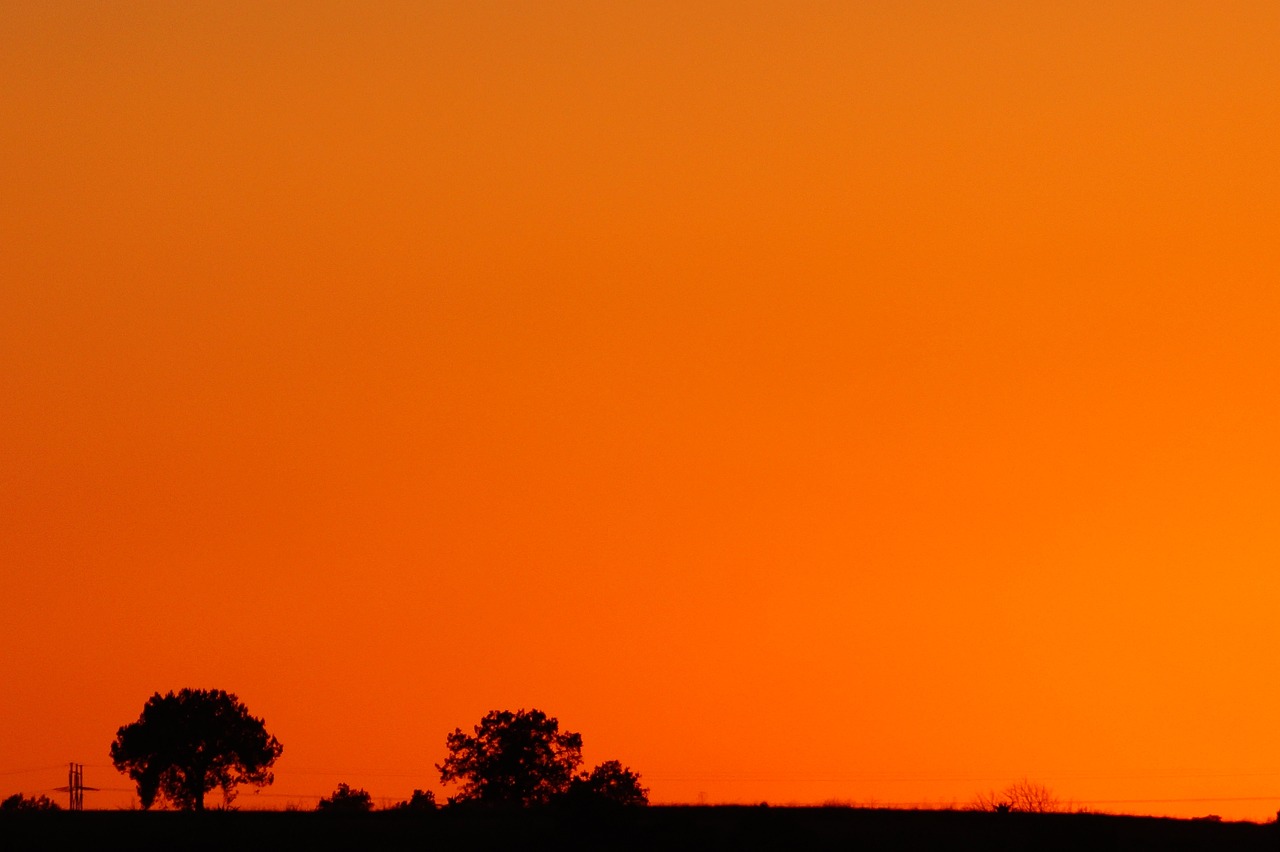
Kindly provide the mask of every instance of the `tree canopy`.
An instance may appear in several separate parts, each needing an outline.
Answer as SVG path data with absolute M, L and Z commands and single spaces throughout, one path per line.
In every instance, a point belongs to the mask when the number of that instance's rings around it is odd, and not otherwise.
M 282 752 L 281 743 L 267 732 L 261 719 L 252 716 L 236 696 L 221 690 L 184 689 L 177 693 L 154 694 L 146 703 L 138 720 L 120 728 L 110 750 L 114 766 L 135 781 L 143 809 L 150 808 L 159 796 L 184 810 L 203 810 L 205 795 L 216 787 L 222 791 L 225 801 L 231 801 L 239 784 L 268 785 L 275 779 L 270 769 Z
M 602 804 L 632 806 L 648 804 L 648 790 L 640 784 L 640 775 L 614 759 L 598 765 L 589 773 L 582 773 L 570 783 L 569 795 L 573 801 L 585 804 Z
M 462 785 L 454 801 L 519 806 L 547 803 L 567 792 L 581 761 L 582 738 L 579 733 L 561 732 L 557 720 L 536 709 L 522 711 L 493 711 L 486 715 L 471 735 L 457 729 L 447 736 L 448 757 L 438 766 L 442 782 Z

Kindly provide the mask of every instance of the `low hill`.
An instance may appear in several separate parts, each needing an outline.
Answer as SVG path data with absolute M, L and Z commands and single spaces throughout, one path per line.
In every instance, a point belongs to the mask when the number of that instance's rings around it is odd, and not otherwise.
M 605 850 L 1090 850 L 1274 850 L 1280 846 L 1280 825 L 1087 814 L 1027 814 L 790 807 L 654 807 L 607 811 L 554 809 L 499 811 L 453 808 L 425 814 L 389 812 L 341 816 L 304 812 L 209 812 L 204 814 L 124 811 L 0 814 L 0 849 L 9 850 L 284 850 L 506 850 L 510 849 Z

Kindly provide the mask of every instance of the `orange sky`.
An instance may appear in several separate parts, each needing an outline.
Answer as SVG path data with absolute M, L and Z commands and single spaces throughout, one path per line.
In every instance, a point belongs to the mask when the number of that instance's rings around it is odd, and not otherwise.
M 656 801 L 959 802 L 1027 775 L 1102 810 L 1270 818 L 1280 806 L 1280 689 L 1274 676 L 1278 609 L 1280 227 L 1280 7 L 1271 2 L 1033 3 L 62 3 L 10 1 L 0 5 L 0 723 L 0 795 L 64 784 L 67 760 L 87 763 L 87 784 L 127 790 L 107 760 L 108 743 L 154 690 L 212 686 L 235 691 L 285 744 L 276 784 L 245 806 L 308 803 L 343 780 L 394 800 L 436 784 L 447 732 L 497 708 L 541 707 L 584 736 L 588 762 L 617 758 L 643 773 Z M 128 792 L 103 792 L 89 806 L 127 804 Z

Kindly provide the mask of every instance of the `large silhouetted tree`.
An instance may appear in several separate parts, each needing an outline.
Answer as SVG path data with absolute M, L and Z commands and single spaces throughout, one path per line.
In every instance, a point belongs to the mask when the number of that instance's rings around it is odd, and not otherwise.
M 233 798 L 237 784 L 268 785 L 275 779 L 270 769 L 282 752 L 282 745 L 266 731 L 263 721 L 250 715 L 246 707 L 235 696 L 224 691 L 184 689 L 177 693 L 154 694 L 146 703 L 138 720 L 120 728 L 109 752 L 115 767 L 135 781 L 143 808 L 149 808 L 159 796 L 186 810 L 203 810 L 206 793 L 220 787 L 227 802 Z
M 520 806 L 548 803 L 567 791 L 581 762 L 582 738 L 578 733 L 560 732 L 558 721 L 535 709 L 527 711 L 493 711 L 486 715 L 471 735 L 457 729 L 447 737 L 448 756 L 443 764 L 437 765 L 443 782 L 462 784 L 455 801 Z

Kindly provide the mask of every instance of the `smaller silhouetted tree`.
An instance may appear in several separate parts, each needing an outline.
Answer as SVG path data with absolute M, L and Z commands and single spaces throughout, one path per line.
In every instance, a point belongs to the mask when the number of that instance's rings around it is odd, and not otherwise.
M 0 802 L 0 812 L 31 811 L 54 811 L 61 810 L 60 806 L 43 794 L 32 797 L 26 796 L 17 792 Z
M 326 813 L 341 814 L 367 813 L 373 810 L 373 803 L 370 795 L 365 789 L 352 789 L 345 783 L 340 783 L 335 791 L 328 798 L 321 798 L 317 806 L 317 811 Z
M 557 720 L 536 709 L 522 711 L 491 711 L 469 735 L 458 728 L 447 737 L 448 757 L 438 767 L 443 783 L 461 783 L 461 790 L 451 801 L 503 806 L 525 806 L 549 803 L 566 793 L 581 762 L 582 737 L 577 733 L 561 732 Z
M 582 773 L 572 781 L 568 793 L 569 799 L 576 804 L 595 804 L 629 806 L 642 806 L 648 804 L 648 790 L 641 785 L 639 775 L 615 760 L 611 760 L 597 766 L 589 773 Z
M 392 805 L 389 810 L 401 812 L 435 812 L 437 804 L 434 792 L 415 789 L 409 799 Z
M 1061 810 L 1061 802 L 1048 786 L 1023 779 L 1008 786 L 1001 792 L 980 793 L 971 805 L 971 809 L 1003 813 L 1017 812 L 1024 813 L 1046 813 Z

